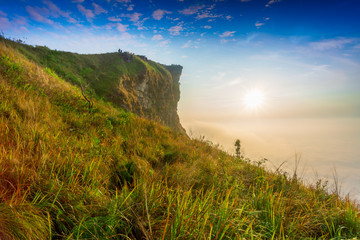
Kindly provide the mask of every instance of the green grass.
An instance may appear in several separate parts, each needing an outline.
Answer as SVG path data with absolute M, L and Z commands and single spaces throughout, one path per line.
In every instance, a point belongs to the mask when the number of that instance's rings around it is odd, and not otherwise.
M 178 82 L 182 67 L 175 65 L 167 66 L 148 60 L 144 60 L 134 54 L 117 52 L 113 53 L 97 54 L 79 54 L 54 50 L 48 48 L 43 46 L 32 46 L 16 42 L 0 37 L 0 41 L 19 52 L 28 59 L 36 63 L 46 69 L 47 73 L 53 76 L 54 74 L 76 86 L 87 86 L 86 94 L 91 97 L 99 100 L 103 99 L 129 111 L 134 112 L 138 115 L 150 119 L 160 121 L 177 131 L 183 131 L 177 116 L 176 109 L 180 94 L 179 84 Z M 147 85 L 147 92 L 151 99 L 151 106 L 146 108 L 142 104 L 142 97 L 139 97 L 139 91 L 142 91 L 140 86 L 144 81 Z M 168 115 L 173 116 L 169 119 Z
M 192 139 L 181 133 L 175 132 L 156 122 L 147 120 L 125 111 L 98 97 L 94 99 L 94 107 L 89 111 L 79 88 L 52 68 L 46 68 L 27 59 L 27 55 L 0 40 L 0 239 L 348 239 L 360 237 L 360 219 L 358 206 L 350 200 L 327 192 L 322 182 L 307 187 L 294 175 L 269 172 L 259 163 L 253 164 L 228 154 L 203 139 Z M 44 47 L 34 51 L 50 51 Z M 89 70 L 87 74 L 96 74 Z M 160 68 L 155 71 L 164 71 Z

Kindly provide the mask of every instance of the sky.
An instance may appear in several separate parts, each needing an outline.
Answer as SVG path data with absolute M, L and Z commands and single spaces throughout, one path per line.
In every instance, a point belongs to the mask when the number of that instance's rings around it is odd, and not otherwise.
M 45 45 L 53 49 L 84 53 L 94 53 L 113 52 L 120 49 L 147 56 L 151 59 L 166 64 L 181 64 L 184 68 L 182 79 L 182 99 L 179 105 L 179 112 L 183 119 L 207 119 L 264 117 L 269 118 L 320 117 L 360 117 L 360 2 L 356 0 L 209 0 L 205 1 L 183 0 L 52 0 L 0 0 L 0 29 L 5 36 L 23 40 L 27 43 L 35 45 Z M 242 96 L 253 89 L 260 89 L 265 99 L 262 110 L 250 111 L 244 107 Z
M 343 166 L 338 171 L 354 177 L 350 181 L 360 183 L 355 172 L 360 171 L 360 0 L 138 0 L 0 0 L 0 30 L 7 37 L 20 39 L 31 45 L 45 45 L 52 49 L 83 53 L 94 53 L 115 52 L 120 49 L 142 55 L 164 64 L 179 64 L 184 67 L 181 79 L 181 97 L 178 108 L 181 122 L 189 134 L 198 134 L 206 136 L 230 149 L 235 138 L 241 138 L 247 149 L 247 154 L 258 152 L 261 156 L 278 159 L 277 165 L 295 151 L 300 151 L 307 160 L 316 161 L 313 167 L 321 170 L 326 165 Z M 255 107 L 249 107 L 246 96 L 255 91 L 260 92 L 262 103 Z M 356 194 L 360 200 L 360 187 Z
M 181 83 L 181 100 L 179 104 L 179 114 L 183 123 L 196 120 L 201 121 L 221 121 L 225 119 L 278 118 L 347 118 L 360 117 L 360 1 L 356 0 L 170 0 L 14 0 L 0 0 L 0 29 L 6 37 L 24 40 L 27 44 L 48 46 L 53 49 L 83 53 L 95 53 L 114 52 L 120 49 L 144 55 L 151 59 L 164 64 L 179 64 L 184 67 Z M 264 100 L 257 109 L 248 109 L 242 98 L 255 89 L 262 93 Z

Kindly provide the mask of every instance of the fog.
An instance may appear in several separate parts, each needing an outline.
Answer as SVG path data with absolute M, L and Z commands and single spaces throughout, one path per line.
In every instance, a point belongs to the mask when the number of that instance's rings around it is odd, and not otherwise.
M 182 124 L 191 137 L 205 136 L 205 139 L 209 140 L 216 144 L 220 144 L 222 148 L 230 153 L 234 153 L 235 150 L 234 143 L 236 139 L 240 139 L 242 144 L 242 150 L 246 156 L 253 161 L 257 161 L 264 158 L 268 159 L 266 166 L 269 169 L 276 170 L 281 164 L 281 169 L 291 174 L 293 173 L 295 166 L 295 159 L 299 159 L 298 173 L 307 183 L 314 184 L 319 177 L 329 181 L 329 191 L 334 190 L 334 180 L 338 181 L 341 187 L 341 191 L 342 195 L 349 193 L 351 198 L 360 200 L 360 148 L 360 118 L 323 118 L 301 119 L 288 118 L 282 119 L 266 119 L 228 120 L 204 121 L 191 119 L 191 116 L 181 115 Z

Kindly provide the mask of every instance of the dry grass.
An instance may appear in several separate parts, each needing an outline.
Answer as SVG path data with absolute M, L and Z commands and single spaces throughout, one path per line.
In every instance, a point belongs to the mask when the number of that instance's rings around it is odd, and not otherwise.
M 354 202 L 326 192 L 323 185 L 305 186 L 297 176 L 268 172 L 262 166 L 254 165 L 225 153 L 203 139 L 193 140 L 182 134 L 176 133 L 161 125 L 138 117 L 113 106 L 105 101 L 95 100 L 94 108 L 89 111 L 79 89 L 55 75 L 52 71 L 43 69 L 36 64 L 29 61 L 10 47 L 0 41 L 0 239 L 7 239 L 305 239 L 343 239 L 360 237 L 359 209 Z

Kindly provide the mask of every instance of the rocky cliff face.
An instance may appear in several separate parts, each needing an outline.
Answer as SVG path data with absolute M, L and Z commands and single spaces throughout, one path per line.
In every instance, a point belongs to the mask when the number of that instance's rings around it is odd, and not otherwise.
M 125 109 L 147 118 L 158 121 L 179 132 L 185 132 L 181 125 L 177 112 L 177 105 L 180 98 L 180 77 L 182 70 L 182 66 L 178 65 L 164 66 L 166 65 L 159 65 L 162 69 L 162 74 L 155 73 L 148 69 L 144 72 L 132 77 L 125 75 L 120 77 L 116 90 L 112 95 L 111 100 Z

